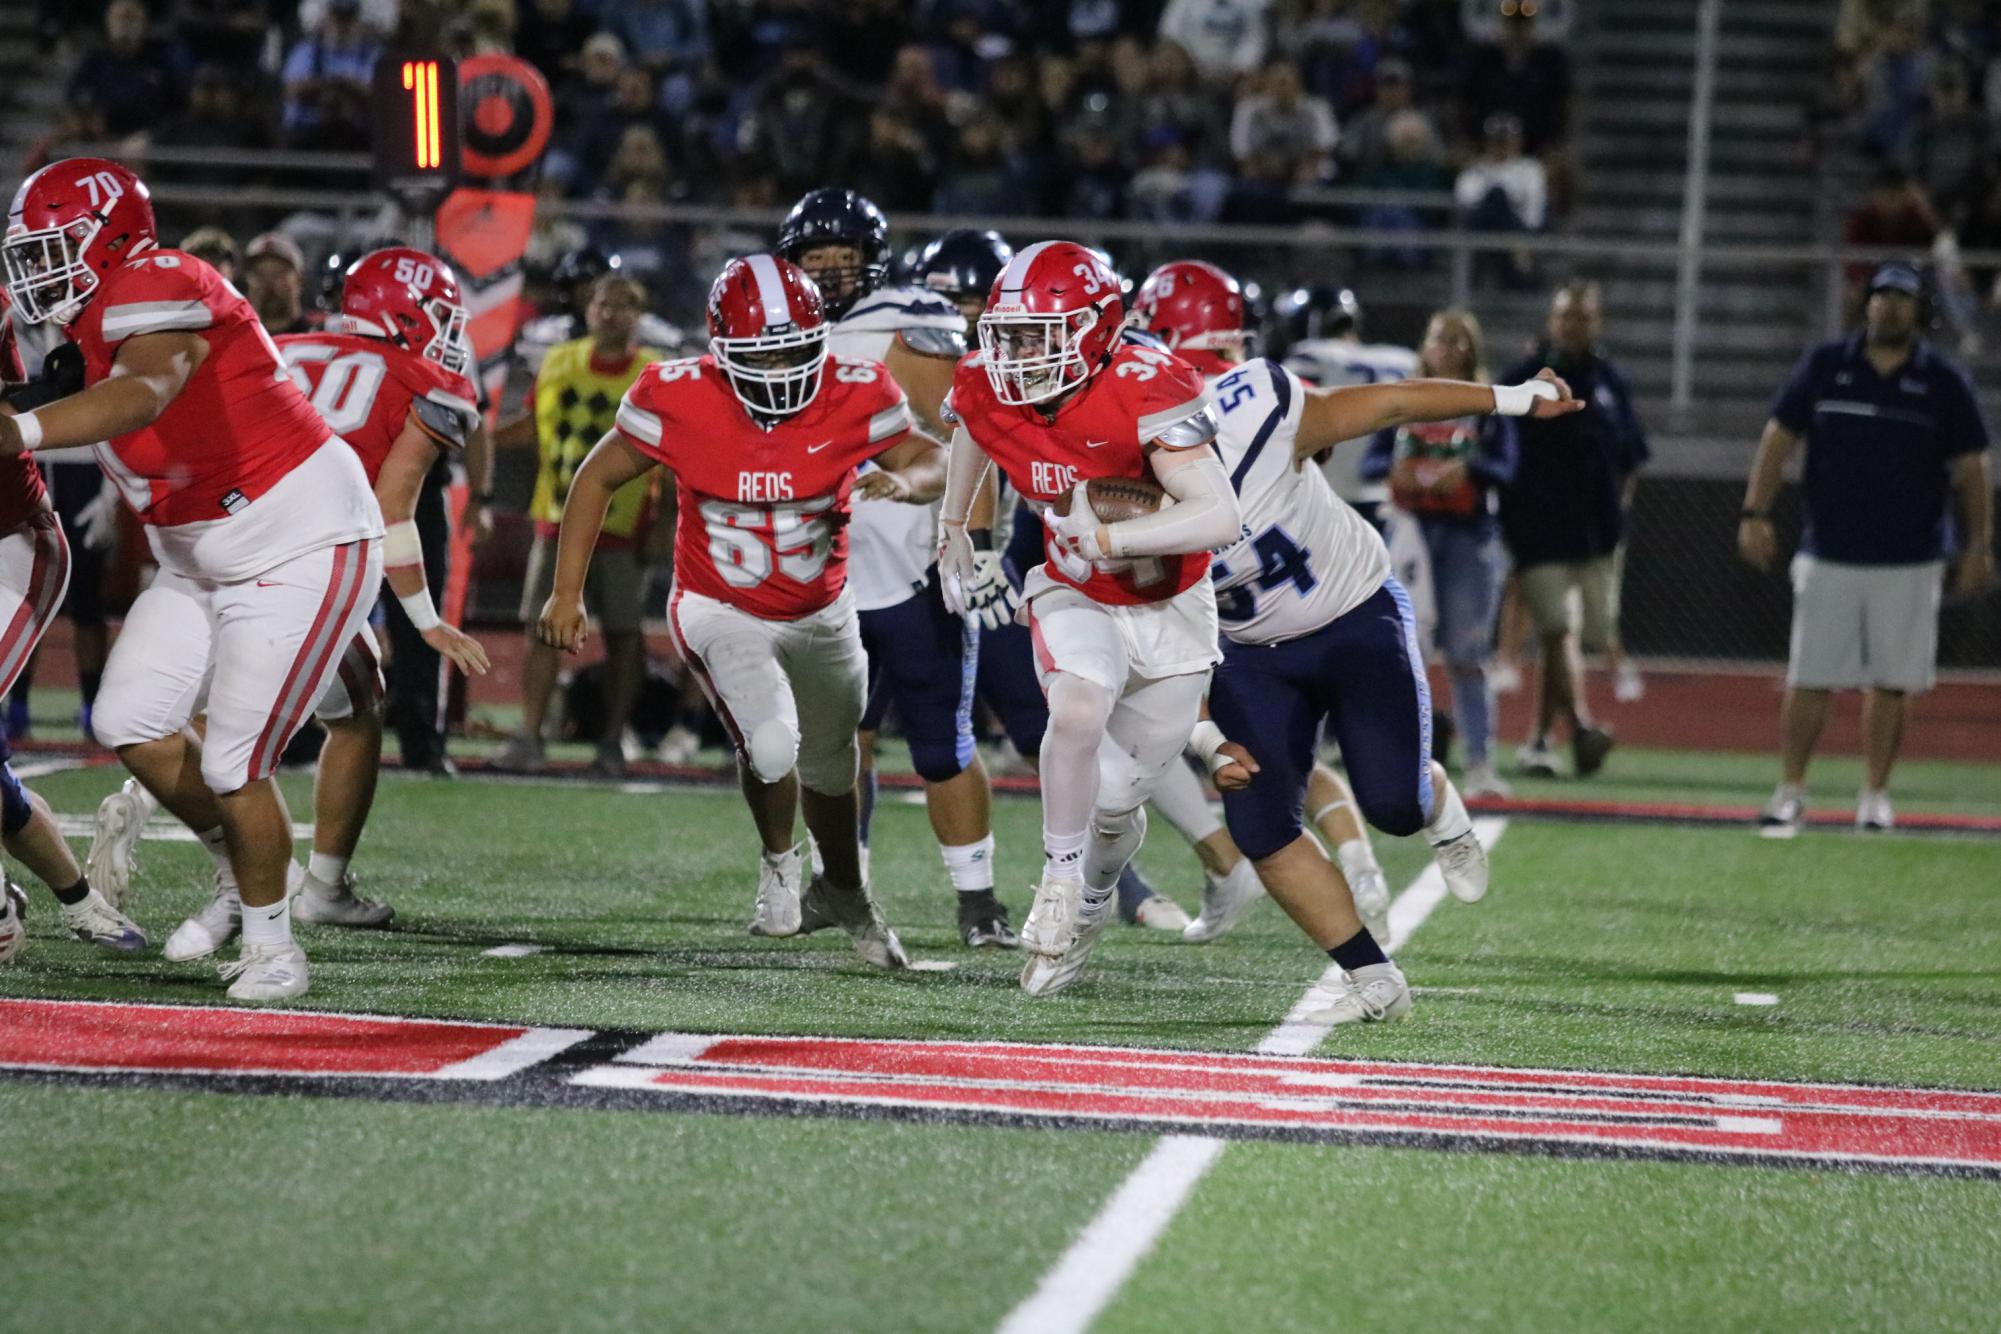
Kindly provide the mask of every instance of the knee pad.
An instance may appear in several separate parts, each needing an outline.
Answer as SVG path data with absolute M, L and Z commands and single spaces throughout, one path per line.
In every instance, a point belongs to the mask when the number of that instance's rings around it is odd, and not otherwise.
M 9 763 L 0 764 L 0 834 L 11 836 L 20 832 L 32 818 L 33 807 L 24 788 Z
M 745 757 L 758 780 L 768 784 L 777 783 L 793 770 L 799 759 L 799 735 L 795 728 L 782 719 L 774 717 L 759 724 L 745 741 Z

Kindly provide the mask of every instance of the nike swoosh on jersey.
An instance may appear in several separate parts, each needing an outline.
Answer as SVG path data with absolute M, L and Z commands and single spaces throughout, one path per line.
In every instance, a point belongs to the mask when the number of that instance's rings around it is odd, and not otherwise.
M 814 454 L 820 452 L 835 443 L 830 439 L 815 445 L 806 447 L 805 452 L 809 454 Z
M 1094 449 L 1102 447 L 1110 442 L 1107 440 L 1088 440 L 1085 442 L 1086 448 Z

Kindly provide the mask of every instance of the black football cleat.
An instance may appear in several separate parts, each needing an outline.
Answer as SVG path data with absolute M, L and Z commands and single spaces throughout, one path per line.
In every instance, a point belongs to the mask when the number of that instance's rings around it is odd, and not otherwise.
M 958 894 L 958 924 L 963 943 L 969 948 L 1017 949 L 1020 942 L 1011 925 L 1007 909 L 990 890 L 983 893 Z

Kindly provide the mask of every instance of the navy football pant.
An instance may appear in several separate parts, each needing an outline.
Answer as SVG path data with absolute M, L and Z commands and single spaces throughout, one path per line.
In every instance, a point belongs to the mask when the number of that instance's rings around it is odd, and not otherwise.
M 893 607 L 859 612 L 860 634 L 868 659 L 869 693 L 861 724 L 862 731 L 877 731 L 893 702 L 918 773 L 927 782 L 943 782 L 956 776 L 972 763 L 975 753 L 971 724 L 972 693 L 979 662 L 979 640 L 970 626 L 944 607 L 938 573 L 934 566 L 925 589 Z
M 1250 750 L 1261 766 L 1248 788 L 1222 794 L 1229 833 L 1245 854 L 1256 860 L 1279 852 L 1303 833 L 1306 783 L 1323 726 L 1330 728 L 1340 747 L 1349 780 L 1364 818 L 1374 827 L 1399 837 L 1415 834 L 1427 824 L 1432 806 L 1430 701 L 1409 600 L 1393 578 L 1367 600 L 1312 635 L 1272 645 L 1225 643 L 1223 662 L 1215 669 L 1210 692 L 1210 713 L 1226 735 Z

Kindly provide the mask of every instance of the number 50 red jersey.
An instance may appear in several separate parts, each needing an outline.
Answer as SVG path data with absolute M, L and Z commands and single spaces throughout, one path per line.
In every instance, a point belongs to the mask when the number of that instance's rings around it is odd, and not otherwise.
M 829 356 L 818 392 L 804 409 L 765 427 L 753 420 L 724 378 L 712 355 L 653 363 L 629 389 L 617 412 L 616 429 L 633 447 L 673 472 L 677 488 L 675 585 L 769 620 L 795 620 L 830 605 L 845 588 L 851 493 L 858 467 L 905 439 L 912 426 L 906 397 L 879 362 Z
M 475 388 L 467 378 L 426 357 L 377 338 L 345 333 L 314 332 L 280 336 L 276 341 L 293 378 L 330 429 L 347 443 L 360 459 L 371 484 L 375 483 L 390 451 L 413 412 L 420 427 L 442 450 L 461 449 L 479 420 Z

